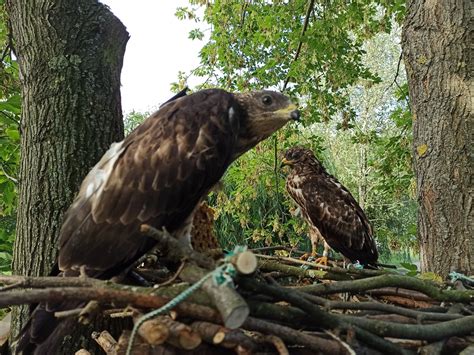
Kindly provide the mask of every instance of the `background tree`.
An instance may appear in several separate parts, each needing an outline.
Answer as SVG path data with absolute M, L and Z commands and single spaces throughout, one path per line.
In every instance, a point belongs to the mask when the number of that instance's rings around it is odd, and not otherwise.
M 22 101 L 21 126 L 21 162 L 19 172 L 19 192 L 16 236 L 13 259 L 13 273 L 38 276 L 49 274 L 56 260 L 58 234 L 62 220 L 62 214 L 69 205 L 84 176 L 113 141 L 123 138 L 123 127 L 120 94 L 120 73 L 128 34 L 120 21 L 103 5 L 94 0 L 19 0 L 6 2 L 14 48 L 19 63 Z M 15 318 L 17 327 L 21 318 Z
M 468 0 L 445 0 L 427 1 L 411 0 L 408 4 L 408 10 L 404 27 L 402 44 L 407 71 L 411 104 L 414 116 L 414 163 L 417 180 L 417 193 L 419 205 L 418 226 L 420 242 L 422 269 L 445 275 L 450 271 L 457 270 L 470 274 L 474 271 L 473 170 L 473 138 L 474 134 L 473 115 L 473 87 L 474 57 L 469 47 L 472 42 L 473 25 L 472 2 Z

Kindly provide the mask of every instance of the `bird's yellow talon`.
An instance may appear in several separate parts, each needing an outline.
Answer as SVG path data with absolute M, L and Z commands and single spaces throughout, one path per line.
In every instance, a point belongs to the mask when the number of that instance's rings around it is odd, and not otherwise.
M 323 257 L 318 258 L 314 261 L 318 264 L 324 265 L 327 266 L 328 264 L 328 258 L 327 256 L 323 256 Z

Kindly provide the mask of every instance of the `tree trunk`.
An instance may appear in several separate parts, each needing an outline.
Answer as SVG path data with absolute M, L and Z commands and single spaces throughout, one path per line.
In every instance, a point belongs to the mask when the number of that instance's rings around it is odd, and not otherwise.
M 71 202 L 83 178 L 112 142 L 123 138 L 123 128 L 120 92 L 120 75 L 128 34 L 122 23 L 103 5 L 94 0 L 7 0 L 7 7 L 16 55 L 18 59 L 22 89 L 21 144 L 21 159 L 19 175 L 19 193 L 16 236 L 13 259 L 13 274 L 38 276 L 49 274 L 56 260 L 57 252 L 57 241 L 63 214 Z M 24 318 L 16 313 L 14 330 L 18 330 Z
M 417 180 L 417 190 L 419 205 L 418 225 L 421 253 L 421 266 L 423 271 L 433 271 L 445 276 L 454 269 L 471 275 L 474 270 L 473 170 L 473 106 L 472 101 L 474 56 L 469 50 L 469 44 L 472 39 L 473 26 L 471 0 L 410 0 L 402 38 L 402 45 L 408 78 L 410 97 L 414 120 L 414 163 Z

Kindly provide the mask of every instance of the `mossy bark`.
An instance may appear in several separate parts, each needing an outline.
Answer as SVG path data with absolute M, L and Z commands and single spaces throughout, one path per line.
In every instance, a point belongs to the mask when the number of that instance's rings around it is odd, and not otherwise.
M 22 92 L 21 139 L 21 161 L 19 175 L 19 191 L 16 240 L 14 245 L 13 274 L 38 276 L 50 274 L 57 257 L 57 241 L 63 214 L 71 202 L 83 178 L 112 142 L 123 139 L 123 127 L 120 92 L 120 76 L 126 44 L 129 37 L 124 25 L 102 4 L 94 0 L 8 0 L 6 6 L 9 18 L 15 53 L 18 59 Z M 16 311 L 14 318 L 14 335 L 25 319 L 24 313 Z
M 414 164 L 417 182 L 417 192 L 419 205 L 418 228 L 421 252 L 421 266 L 423 271 L 432 271 L 445 276 L 451 271 L 455 270 L 470 274 L 474 273 L 474 224 L 473 185 L 474 155 L 473 144 L 474 128 L 472 96 L 473 92 L 472 75 L 474 71 L 474 57 L 469 47 L 472 42 L 473 21 L 471 0 L 435 0 L 429 1 L 409 0 L 403 32 L 402 45 L 407 73 L 414 124 Z

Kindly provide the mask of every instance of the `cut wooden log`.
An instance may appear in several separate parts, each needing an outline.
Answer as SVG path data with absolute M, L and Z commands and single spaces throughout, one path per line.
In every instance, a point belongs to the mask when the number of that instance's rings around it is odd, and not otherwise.
M 242 274 L 247 275 L 253 273 L 257 268 L 258 263 L 257 258 L 253 252 L 249 251 L 245 251 L 237 254 L 230 258 L 230 262 L 234 265 L 237 271 Z
M 169 338 L 170 334 L 169 328 L 157 319 L 151 319 L 144 322 L 138 329 L 138 333 L 148 344 L 153 345 L 158 345 L 162 344 Z M 134 317 L 134 323 L 136 323 L 140 317 Z
M 189 350 L 195 349 L 201 344 L 202 340 L 200 334 L 187 325 L 176 321 L 167 316 L 158 316 L 152 320 L 159 323 L 163 326 L 167 328 L 169 332 L 169 336 L 166 340 L 168 343 L 180 349 Z
M 226 327 L 231 329 L 235 329 L 240 327 L 248 316 L 250 311 L 248 306 L 244 299 L 231 287 L 225 285 L 219 286 L 215 284 L 213 279 L 209 278 L 203 285 L 202 288 L 208 295 L 219 312 Z M 180 274 L 181 279 L 190 283 L 195 283 L 207 274 L 208 271 L 197 266 L 191 264 L 185 266 Z
M 92 333 L 92 337 L 104 351 L 107 355 L 117 355 L 118 343 L 108 331 L 105 330 L 101 332 L 94 332 Z
M 222 326 L 208 322 L 192 322 L 191 327 L 196 331 L 197 331 L 206 342 L 226 348 L 233 349 L 237 352 L 247 352 L 251 353 L 258 349 L 258 344 L 252 339 L 246 335 L 245 335 L 243 331 L 239 329 L 232 330 Z

